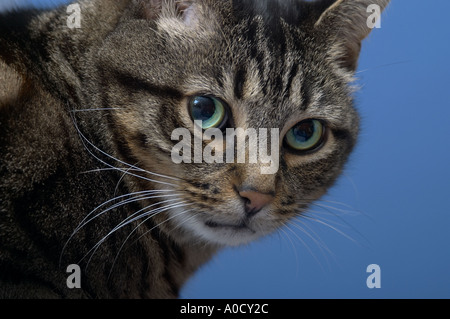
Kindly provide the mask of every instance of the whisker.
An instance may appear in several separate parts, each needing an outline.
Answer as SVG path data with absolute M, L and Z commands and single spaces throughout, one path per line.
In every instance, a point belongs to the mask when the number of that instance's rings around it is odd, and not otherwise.
M 70 112 L 74 113 L 85 112 L 98 111 L 102 111 L 119 110 L 124 108 L 94 108 L 92 109 L 83 109 L 77 110 L 75 109 L 70 111 Z
M 86 217 L 84 220 L 84 223 L 80 224 L 80 226 L 75 230 L 77 231 L 82 228 L 93 220 L 108 212 L 121 206 L 122 206 L 135 202 L 159 198 L 173 197 L 177 196 L 177 194 L 173 194 L 153 195 L 154 194 L 159 194 L 159 192 L 157 191 L 151 191 L 148 193 L 133 197 L 130 199 L 124 200 L 109 207 L 93 217 L 86 221 Z M 153 196 L 148 196 L 148 195 L 152 195 Z M 92 211 L 95 212 L 96 210 Z M 92 213 L 88 214 L 91 215 Z
M 342 202 L 330 200 L 321 199 L 319 200 L 313 201 L 310 203 L 299 201 L 300 204 L 315 206 L 320 210 L 307 209 L 304 214 L 312 213 L 316 218 L 320 217 L 317 215 L 327 215 L 332 216 L 337 218 L 341 223 L 327 219 L 321 216 L 322 220 L 326 223 L 334 224 L 334 225 L 342 227 L 347 227 L 356 233 L 359 237 L 363 239 L 367 245 L 362 246 L 370 247 L 371 245 L 370 240 L 366 237 L 358 230 L 345 219 L 341 215 L 353 216 L 360 215 L 364 216 L 370 220 L 374 222 L 373 218 L 362 211 L 354 208 L 347 204 Z
M 310 216 L 304 215 L 302 215 L 303 218 L 316 222 L 325 226 L 328 227 L 344 237 L 357 244 L 359 244 L 357 241 L 350 236 L 346 234 L 340 230 L 326 222 L 323 221 L 317 218 L 314 218 Z
M 89 265 L 90 261 L 97 250 L 103 242 L 115 232 L 133 222 L 143 218 L 147 217 L 143 222 L 138 225 L 139 226 L 146 222 L 149 218 L 153 217 L 157 214 L 159 214 L 170 209 L 179 207 L 180 204 L 183 204 L 183 202 L 179 202 L 174 204 L 170 204 L 165 206 L 153 209 L 133 218 L 130 218 L 136 215 L 136 213 L 132 215 L 127 217 L 125 220 L 120 223 L 112 230 L 94 245 L 94 247 L 89 250 L 86 254 L 80 261 L 80 264 L 90 253 L 91 255 L 88 261 L 86 267 Z M 145 208 L 147 209 L 151 207 L 157 205 L 153 204 Z M 142 208 L 139 212 L 144 210 Z M 157 203 L 158 205 L 162 203 Z M 133 229 L 132 233 L 135 231 Z
M 101 172 L 108 171 L 124 170 L 131 171 L 137 171 L 141 172 L 142 171 L 138 169 L 124 168 L 115 167 L 113 168 L 103 168 L 95 169 L 87 171 L 81 172 L 81 174 L 85 174 Z
M 352 187 L 354 194 L 355 198 L 358 200 L 360 198 L 358 188 L 355 182 L 351 176 L 344 171 L 341 175 L 345 177 Z
M 359 211 L 343 209 L 328 205 L 322 204 L 318 202 L 314 202 L 316 203 L 312 203 L 311 205 L 320 207 L 328 210 L 328 209 L 337 211 L 338 212 L 346 214 L 360 214 L 360 212 Z
M 396 65 L 411 63 L 413 61 L 409 60 L 403 60 L 405 61 L 400 61 L 394 62 L 387 64 L 380 65 L 371 67 L 371 68 L 360 70 L 354 74 L 360 74 L 365 72 L 374 70 L 375 69 L 384 68 Z
M 175 186 L 176 187 L 177 185 L 152 179 L 139 175 L 131 173 L 130 172 L 107 163 L 99 158 L 94 154 L 86 147 L 86 150 L 96 159 L 107 166 L 111 168 L 129 175 L 132 176 L 151 182 L 159 184 L 171 186 Z M 163 177 L 153 173 L 151 173 L 136 167 L 131 166 L 131 164 L 127 164 L 133 168 L 140 172 L 148 173 L 152 175 L 155 175 L 159 177 Z M 108 154 L 93 146 L 95 148 L 106 156 L 120 162 L 122 164 L 126 164 L 120 160 L 116 159 Z M 175 178 L 172 178 L 168 177 L 168 178 L 173 179 Z M 90 143 L 89 141 L 86 142 Z
M 158 215 L 160 213 L 168 210 L 171 209 L 179 208 L 194 205 L 191 203 L 181 201 L 171 206 L 169 205 L 165 207 L 162 211 L 157 211 Z M 143 224 L 147 222 L 150 218 L 155 216 L 155 214 L 148 215 L 150 214 L 146 213 L 142 215 L 129 222 L 140 219 L 147 216 L 149 216 L 135 228 L 132 233 L 139 227 Z M 150 231 L 159 226 L 172 219 L 180 215 L 182 214 L 180 214 L 172 217 L 152 228 Z M 142 236 L 146 235 L 144 234 L 137 239 L 139 240 Z
M 323 267 L 319 260 L 315 255 L 313 252 L 303 239 L 294 231 L 289 227 L 289 224 L 286 225 L 286 229 L 288 229 L 304 246 L 310 254 L 316 261 L 322 269 L 323 271 Z
M 126 169 L 124 173 L 123 173 L 118 181 L 114 190 L 114 195 L 117 194 L 118 190 L 119 190 L 119 186 L 125 177 L 128 173 L 128 171 L 133 170 L 135 169 L 129 168 L 127 169 Z
M 340 218 L 336 214 L 332 212 L 328 212 L 313 210 L 312 211 L 311 209 L 306 212 L 302 213 L 301 217 L 302 216 L 308 216 L 308 214 L 313 216 L 317 218 L 320 218 L 325 221 L 340 227 L 351 227 L 345 223 L 345 221 Z M 324 215 L 327 216 L 331 216 L 339 218 L 343 223 L 340 223 L 338 222 L 324 217 Z
M 307 222 L 301 219 L 297 219 L 291 224 L 295 227 L 301 231 L 305 234 L 316 244 L 325 260 L 328 266 L 330 267 L 329 256 L 333 257 L 333 258 L 336 262 L 335 257 L 335 255 L 326 244 L 320 237 L 307 223 Z M 300 223 L 301 225 L 297 224 Z
M 126 238 L 119 249 L 113 262 L 111 268 L 108 278 L 109 279 L 112 273 L 114 267 L 119 256 L 127 241 L 129 240 L 133 233 L 135 233 L 139 227 L 148 221 L 148 219 L 153 217 L 156 215 L 152 215 L 148 217 L 142 222 L 134 228 Z M 165 221 L 158 224 L 153 227 L 137 238 L 130 246 L 134 245 L 137 242 L 149 233 L 158 227 L 164 224 L 177 217 L 187 213 L 191 211 L 192 210 L 186 210 L 184 211 L 165 220 Z M 192 205 L 192 204 L 187 203 L 189 204 L 185 204 L 168 208 L 167 210 L 169 209 L 180 208 Z M 163 212 L 164 211 L 161 211 L 156 214 L 159 214 Z
M 78 126 L 75 119 L 73 117 L 74 124 L 85 148 L 89 153 L 92 156 L 100 162 L 109 167 L 128 174 L 135 177 L 143 179 L 148 181 L 165 185 L 174 186 L 178 186 L 172 183 L 159 181 L 144 177 L 143 176 L 127 172 L 120 168 L 114 166 L 104 161 L 98 157 L 87 147 L 86 142 L 91 146 L 97 151 L 109 158 L 116 161 L 121 164 L 137 170 L 140 172 L 159 177 L 176 181 L 180 181 L 181 179 L 151 172 L 145 170 L 130 164 L 122 161 L 112 156 L 100 149 L 87 139 L 81 131 Z
M 322 214 L 323 215 L 328 213 L 331 216 L 333 216 L 343 223 L 340 223 L 327 219 L 322 216 L 320 216 L 321 219 L 325 221 L 326 222 L 332 223 L 337 226 L 346 227 L 350 228 L 351 229 L 356 233 L 370 245 L 370 241 L 358 230 L 352 225 L 338 214 L 333 212 L 331 209 L 335 208 L 334 207 L 326 206 L 317 206 L 326 210 L 328 212 L 323 212 L 312 210 L 308 210 L 309 213 L 313 213 L 316 218 L 320 217 L 316 215 L 318 215 Z M 341 213 L 348 214 L 357 213 L 356 211 L 347 213 L 347 211 L 343 210 L 336 210 Z M 368 219 L 372 220 L 370 217 Z
M 111 232 L 113 232 L 127 225 L 144 217 L 149 216 L 150 213 L 153 213 L 153 210 L 149 212 L 146 212 L 140 215 L 138 215 L 142 212 L 143 212 L 152 207 L 162 204 L 175 201 L 179 199 L 176 198 L 174 199 L 165 201 L 153 204 L 148 206 L 129 216 L 116 226 L 116 228 Z M 181 201 L 174 204 L 172 204 L 158 208 L 154 209 L 156 210 L 160 210 L 164 211 L 168 209 L 165 208 L 171 209 L 172 208 L 177 208 L 177 205 L 187 203 L 185 202 Z M 155 215 L 151 214 L 150 216 L 151 218 Z M 142 223 L 144 223 L 149 219 L 147 219 Z
M 324 248 L 329 254 L 333 254 L 329 248 L 320 238 L 317 233 L 313 230 L 305 223 L 301 220 L 300 219 L 296 219 L 295 221 L 290 224 L 295 227 L 304 233 L 318 246 L 322 252 Z M 307 228 L 313 234 L 311 234 L 304 228 L 298 224 L 296 222 L 300 223 Z M 316 237 L 312 236 L 315 235 Z
M 279 227 L 279 233 L 281 232 L 288 240 L 289 241 L 291 246 L 294 253 L 295 258 L 297 267 L 296 268 L 296 277 L 298 277 L 299 267 L 299 258 L 297 250 L 291 238 L 287 232 L 281 227 L 280 229 Z
M 60 255 L 60 265 L 61 263 L 63 254 L 72 238 L 84 227 L 90 222 L 101 215 L 115 208 L 140 200 L 175 196 L 174 194 L 154 196 L 147 196 L 149 195 L 158 194 L 168 192 L 174 192 L 170 190 L 153 190 L 151 191 L 142 191 L 128 194 L 119 196 L 109 200 L 103 203 L 90 212 L 79 224 L 72 233 L 64 245 Z M 126 200 L 122 201 L 112 206 L 98 214 L 90 219 L 88 218 L 101 208 L 115 201 L 127 197 L 131 197 L 133 198 Z M 140 196 L 133 197 L 138 194 Z
M 320 199 L 314 202 L 317 203 L 326 203 L 330 204 L 339 205 L 348 209 L 352 211 L 359 212 L 357 213 L 361 212 L 350 205 L 346 203 L 338 201 L 328 200 L 324 199 Z

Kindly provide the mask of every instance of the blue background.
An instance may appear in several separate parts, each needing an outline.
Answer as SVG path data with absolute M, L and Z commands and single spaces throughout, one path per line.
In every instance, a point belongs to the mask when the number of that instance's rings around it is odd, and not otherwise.
M 361 89 L 357 95 L 358 107 L 362 116 L 362 132 L 359 144 L 348 165 L 344 175 L 322 203 L 335 208 L 314 207 L 310 215 L 319 221 L 301 219 L 297 222 L 307 233 L 293 226 L 265 239 L 245 247 L 226 249 L 194 276 L 182 292 L 183 298 L 450 298 L 450 89 L 450 0 L 394 0 L 382 18 L 382 28 L 374 31 L 364 43 L 358 74 Z M 378 264 L 381 268 L 381 289 L 367 289 L 366 280 L 369 275 L 366 271 L 369 264 Z M 45 5 L 50 1 L 30 1 L 36 5 Z M 51 3 L 62 3 L 68 1 L 60 0 Z

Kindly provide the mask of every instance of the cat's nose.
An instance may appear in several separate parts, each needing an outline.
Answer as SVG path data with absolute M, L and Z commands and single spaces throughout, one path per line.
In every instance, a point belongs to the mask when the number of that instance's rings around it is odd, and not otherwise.
M 257 191 L 249 190 L 239 191 L 239 195 L 246 200 L 245 206 L 245 210 L 248 217 L 251 217 L 255 215 L 272 202 L 275 195 L 262 193 Z

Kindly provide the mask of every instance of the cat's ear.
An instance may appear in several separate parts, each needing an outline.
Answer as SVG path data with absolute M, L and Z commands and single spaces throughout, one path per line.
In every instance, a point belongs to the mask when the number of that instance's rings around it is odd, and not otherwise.
M 323 32 L 327 37 L 326 41 L 334 44 L 330 54 L 345 68 L 352 72 L 356 69 L 361 47 L 362 40 L 366 38 L 375 26 L 373 22 L 375 20 L 379 21 L 379 14 L 389 5 L 390 0 L 337 0 L 325 10 L 315 24 L 315 28 Z
M 193 10 L 194 0 L 138 0 L 139 8 L 139 12 L 142 17 L 149 20 L 153 20 L 157 19 L 162 16 L 167 16 L 180 18 L 188 24 L 192 22 L 193 16 Z

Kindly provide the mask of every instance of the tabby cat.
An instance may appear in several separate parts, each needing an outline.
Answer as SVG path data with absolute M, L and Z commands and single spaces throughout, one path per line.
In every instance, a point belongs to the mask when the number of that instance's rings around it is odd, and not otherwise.
M 382 11 L 390 0 L 178 0 L 81 0 L 70 12 L 66 6 L 48 11 L 25 10 L 0 14 L 0 298 L 176 298 L 187 279 L 223 247 L 245 244 L 275 231 L 306 211 L 311 203 L 323 196 L 339 175 L 357 139 L 359 122 L 352 98 L 354 76 L 362 40 L 370 33 L 368 6 L 375 3 Z M 202 129 L 216 128 L 225 133 L 230 128 L 279 129 L 279 167 L 275 174 L 261 174 L 262 162 L 173 162 L 173 150 L 178 141 L 171 134 L 178 128 L 187 128 L 194 138 L 195 121 L 202 121 Z M 68 265 L 79 265 L 80 287 L 70 286 Z M 79 27 L 68 27 L 74 18 L 79 18 Z

